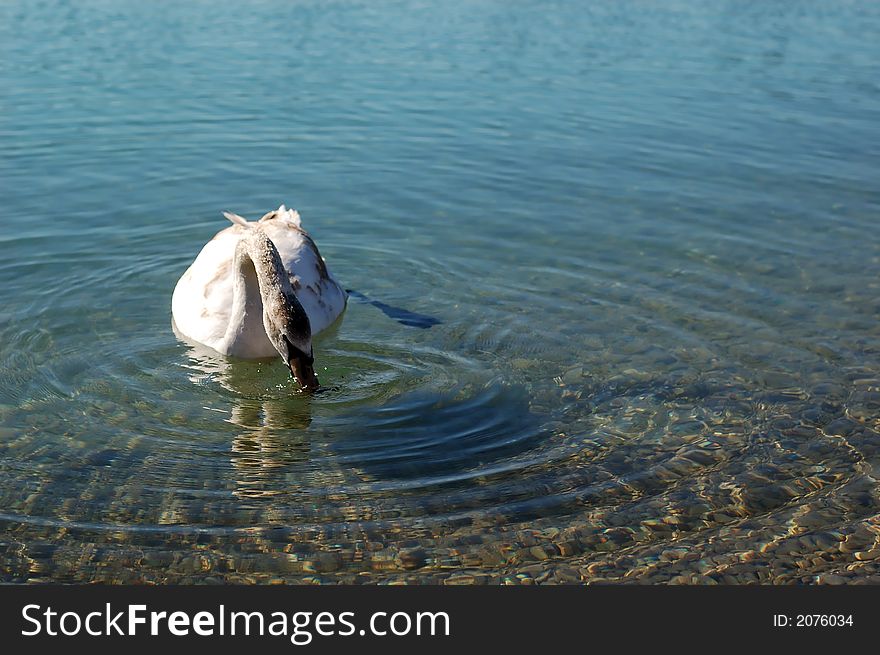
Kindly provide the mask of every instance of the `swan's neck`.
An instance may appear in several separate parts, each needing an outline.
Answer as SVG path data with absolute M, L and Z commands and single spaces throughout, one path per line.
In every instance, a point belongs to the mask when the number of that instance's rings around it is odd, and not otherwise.
M 276 311 L 289 301 L 285 294 L 286 289 L 293 295 L 288 277 L 278 254 L 262 231 L 253 227 L 251 232 L 237 243 L 233 266 L 233 299 L 230 318 L 225 337 L 228 352 L 236 356 L 252 358 L 270 356 L 276 352 L 267 335 L 267 312 Z

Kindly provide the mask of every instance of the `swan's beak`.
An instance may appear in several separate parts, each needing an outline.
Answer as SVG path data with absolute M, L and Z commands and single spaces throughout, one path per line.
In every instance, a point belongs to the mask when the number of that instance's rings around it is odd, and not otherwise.
M 300 356 L 294 355 L 288 363 L 291 373 L 299 383 L 303 390 L 314 391 L 319 388 L 319 382 L 314 370 L 313 363 Z

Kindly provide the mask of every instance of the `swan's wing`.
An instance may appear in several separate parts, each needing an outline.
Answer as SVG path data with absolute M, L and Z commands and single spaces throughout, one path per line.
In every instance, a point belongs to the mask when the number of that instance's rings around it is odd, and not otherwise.
M 343 288 L 333 277 L 320 254 L 314 241 L 302 227 L 298 212 L 288 210 L 282 205 L 279 209 L 269 213 L 260 220 L 261 226 L 276 246 L 287 270 L 296 295 L 309 317 L 313 335 L 317 334 L 333 323 L 346 307 L 347 295 Z
M 240 225 L 234 225 L 217 233 L 213 239 L 207 243 L 176 285 L 172 298 L 172 313 L 177 330 L 190 339 L 223 352 L 222 341 L 229 323 L 233 297 L 232 270 L 236 245 L 246 228 Z

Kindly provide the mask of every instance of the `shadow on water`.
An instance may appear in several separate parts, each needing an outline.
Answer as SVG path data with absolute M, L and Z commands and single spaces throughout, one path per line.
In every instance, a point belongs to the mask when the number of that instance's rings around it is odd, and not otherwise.
M 348 288 L 347 292 L 350 296 L 377 308 L 390 318 L 406 326 L 427 329 L 442 323 L 442 321 L 432 316 L 421 314 L 387 304 L 381 301 L 373 299 L 360 292 Z
M 522 388 L 494 382 L 473 395 L 439 395 L 419 392 L 402 396 L 382 406 L 360 410 L 356 418 L 345 422 L 350 426 L 334 442 L 332 448 L 340 464 L 356 467 L 368 474 L 380 479 L 411 479 L 427 476 L 449 475 L 480 468 L 494 462 L 516 456 L 529 450 L 543 439 L 540 417 L 530 412 L 527 392 Z

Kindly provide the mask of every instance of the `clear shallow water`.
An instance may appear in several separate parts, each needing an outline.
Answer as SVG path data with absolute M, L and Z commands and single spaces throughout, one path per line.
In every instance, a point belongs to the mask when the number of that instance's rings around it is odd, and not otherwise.
M 851 581 L 877 579 L 880 443 L 880 86 L 878 80 L 880 12 L 874 3 L 768 2 L 475 2 L 417 2 L 3 3 L 0 7 L 0 184 L 3 199 L 0 326 L 0 575 L 4 581 L 309 582 Z M 181 344 L 170 329 L 170 291 L 204 242 L 224 226 L 221 208 L 255 217 L 283 202 L 297 207 L 339 280 L 381 302 L 438 318 L 430 330 L 405 327 L 358 299 L 316 346 L 318 372 L 332 390 L 309 399 L 296 393 L 280 362 L 231 362 Z

